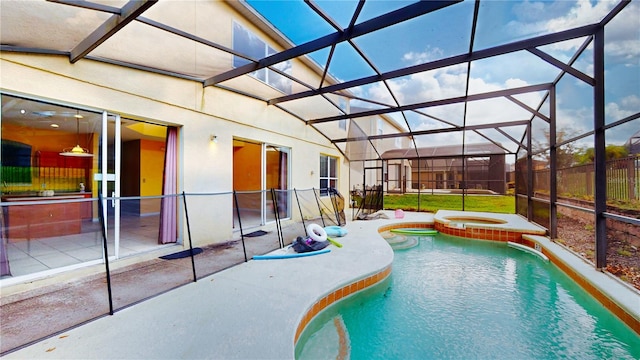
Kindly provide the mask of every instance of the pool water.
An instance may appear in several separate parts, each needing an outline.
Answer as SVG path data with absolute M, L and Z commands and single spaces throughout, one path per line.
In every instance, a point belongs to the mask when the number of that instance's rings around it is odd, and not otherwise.
M 296 349 L 296 359 L 340 358 L 346 352 L 351 359 L 573 359 L 640 359 L 640 337 L 553 265 L 529 253 L 511 248 L 503 243 L 462 239 L 441 234 L 434 236 L 412 236 L 383 233 L 384 237 L 397 246 L 403 242 L 398 236 L 417 239 L 417 246 L 400 247 L 395 252 L 392 275 L 383 282 L 327 308 L 309 324 L 299 339 Z

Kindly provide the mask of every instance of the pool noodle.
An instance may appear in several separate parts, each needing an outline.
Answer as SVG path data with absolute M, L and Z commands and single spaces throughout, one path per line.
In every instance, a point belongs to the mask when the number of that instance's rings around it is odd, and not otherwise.
M 327 241 L 328 241 L 334 245 L 339 248 L 342 248 L 343 245 L 340 243 L 331 238 L 332 237 L 327 236 Z
M 253 258 L 255 260 L 264 260 L 279 259 L 283 259 L 303 257 L 317 255 L 326 253 L 330 252 L 330 249 L 321 249 L 323 250 L 309 252 L 299 253 L 277 254 L 254 255 Z
M 428 229 L 424 228 L 426 229 L 392 229 L 389 231 L 396 233 L 406 234 L 419 235 L 433 235 L 438 233 L 438 231 L 433 229 Z

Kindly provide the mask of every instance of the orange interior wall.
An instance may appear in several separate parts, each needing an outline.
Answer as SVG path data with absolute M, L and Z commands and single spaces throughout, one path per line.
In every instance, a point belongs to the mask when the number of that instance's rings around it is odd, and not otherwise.
M 242 191 L 257 190 L 261 190 L 261 155 L 262 147 L 260 144 L 238 141 L 234 141 L 233 164 L 233 182 L 234 190 Z
M 277 151 L 267 151 L 266 154 L 267 169 L 266 180 L 266 188 L 269 189 L 274 188 L 278 188 L 278 184 L 280 175 L 280 153 Z
M 76 134 L 64 133 L 54 130 L 44 130 L 29 128 L 7 124 L 2 124 L 2 139 L 17 141 L 32 146 L 32 155 L 37 151 L 46 151 L 61 152 L 63 148 L 74 147 L 78 141 L 83 148 L 93 149 L 93 134 L 83 134 L 78 138 Z
M 140 143 L 140 178 L 140 196 L 153 196 L 162 195 L 162 186 L 164 162 L 165 150 L 165 143 L 162 141 L 155 141 L 142 139 Z
M 165 145 L 165 141 L 156 141 L 141 139 L 140 142 L 140 196 L 153 196 L 162 195 L 162 187 L 164 167 Z M 140 213 L 144 214 L 160 212 L 161 199 L 146 199 L 140 203 Z

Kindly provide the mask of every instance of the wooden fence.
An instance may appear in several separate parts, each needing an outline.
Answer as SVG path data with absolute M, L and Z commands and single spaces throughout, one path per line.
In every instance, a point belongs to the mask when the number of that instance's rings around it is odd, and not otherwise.
M 606 161 L 607 189 L 607 200 L 640 200 L 640 157 L 636 156 L 630 156 L 625 158 Z M 574 166 L 568 168 L 558 169 L 557 174 L 558 195 L 565 197 L 585 199 L 592 199 L 594 195 L 594 163 Z M 534 192 L 548 193 L 549 189 L 549 178 L 550 174 L 548 169 L 534 170 Z

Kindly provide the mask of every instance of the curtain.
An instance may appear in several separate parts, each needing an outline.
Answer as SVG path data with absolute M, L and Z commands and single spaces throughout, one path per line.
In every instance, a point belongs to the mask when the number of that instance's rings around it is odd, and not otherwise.
M 288 194 L 287 190 L 288 181 L 287 177 L 288 165 L 288 153 L 284 151 L 279 151 L 279 173 L 278 186 L 282 193 L 278 200 L 279 217 L 286 217 L 288 213 L 288 209 L 286 207 L 288 203 Z
M 178 129 L 175 127 L 168 127 L 166 140 L 162 192 L 162 196 L 171 195 L 175 195 L 177 190 L 177 135 Z M 158 242 L 161 244 L 173 243 L 177 242 L 177 196 L 170 196 L 161 198 L 160 221 L 159 237 Z
M 8 256 L 7 251 L 6 242 L 7 240 L 5 236 L 5 231 L 6 229 L 4 219 L 4 208 L 0 208 L 0 225 L 1 223 L 0 230 L 0 276 L 11 275 Z

